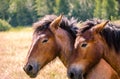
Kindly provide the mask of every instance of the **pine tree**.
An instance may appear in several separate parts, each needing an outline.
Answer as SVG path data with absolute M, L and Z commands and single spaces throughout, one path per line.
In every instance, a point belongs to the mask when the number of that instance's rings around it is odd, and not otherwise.
M 83 20 L 83 21 L 90 18 L 93 18 L 94 4 L 94 0 L 77 0 L 75 1 L 71 0 L 71 11 L 70 12 L 71 16 L 73 16 L 79 19 L 79 20 Z
M 10 5 L 8 12 L 9 10 L 9 21 L 11 25 L 16 26 L 26 25 L 30 25 L 35 21 L 37 17 L 36 18 L 36 13 L 34 9 L 34 4 L 35 6 L 34 2 L 35 4 L 34 0 L 25 0 L 27 1 L 19 0 L 11 0 L 9 5 Z
M 8 14 L 9 4 L 10 0 L 0 0 L 0 18 L 6 20 L 8 20 L 8 18 L 9 12 Z
M 37 13 L 37 14 L 39 17 L 43 17 L 45 15 L 49 14 L 48 8 L 46 2 L 47 4 L 47 0 L 35 0 L 36 5 L 35 6 Z
M 59 5 L 59 14 L 63 13 L 64 15 L 68 15 L 70 9 L 69 2 L 68 0 L 60 0 Z
M 101 6 L 102 0 L 95 0 L 95 6 L 94 13 L 94 17 L 99 18 L 101 18 L 101 12 L 102 4 Z
M 94 12 L 94 16 L 98 18 L 107 19 L 111 19 L 109 20 L 116 19 L 117 19 L 118 13 L 118 2 L 115 0 L 95 0 L 96 3 Z

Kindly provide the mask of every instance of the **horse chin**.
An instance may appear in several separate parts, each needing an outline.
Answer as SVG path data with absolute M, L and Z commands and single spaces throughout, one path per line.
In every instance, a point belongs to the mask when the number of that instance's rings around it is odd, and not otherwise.
M 70 78 L 68 79 L 84 79 L 84 77 L 80 75 L 79 76 L 80 77 Z
M 29 75 L 30 78 L 36 78 L 37 76 L 37 74 L 32 74 L 34 75 Z
M 30 78 L 36 78 L 40 69 L 38 70 L 37 71 L 37 72 L 32 74 L 28 74 Z

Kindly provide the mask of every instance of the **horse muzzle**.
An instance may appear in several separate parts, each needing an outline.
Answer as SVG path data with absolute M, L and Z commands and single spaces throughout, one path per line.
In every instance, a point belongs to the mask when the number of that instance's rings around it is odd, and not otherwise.
M 84 79 L 83 76 L 83 74 L 81 68 L 73 66 L 70 66 L 67 72 L 69 78 L 72 79 Z
M 37 76 L 39 69 L 39 65 L 38 64 L 34 62 L 35 63 L 27 63 L 23 68 L 23 69 L 31 78 L 35 78 Z

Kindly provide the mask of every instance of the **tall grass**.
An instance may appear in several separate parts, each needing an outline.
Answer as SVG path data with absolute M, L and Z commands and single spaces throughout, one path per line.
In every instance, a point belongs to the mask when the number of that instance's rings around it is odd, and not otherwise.
M 32 29 L 27 27 L 27 28 L 14 29 L 11 30 L 6 32 L 0 32 L 0 79 L 31 79 L 23 70 L 24 62 L 27 55 L 27 53 L 31 43 L 32 35 L 33 30 Z M 52 62 L 50 63 L 46 66 L 40 71 L 38 76 L 34 79 L 67 79 L 66 74 L 66 69 L 58 58 L 56 59 Z

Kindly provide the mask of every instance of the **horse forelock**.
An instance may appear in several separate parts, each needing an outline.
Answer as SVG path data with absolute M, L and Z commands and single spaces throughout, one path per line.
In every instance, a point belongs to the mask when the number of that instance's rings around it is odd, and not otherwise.
M 57 16 L 53 15 L 47 15 L 45 16 L 39 20 L 39 21 L 34 23 L 33 26 L 33 27 L 35 30 L 35 32 L 38 32 L 44 30 L 48 28 L 50 24 Z
M 61 24 L 60 22 L 60 27 L 65 30 L 69 33 L 75 38 L 76 37 L 76 33 L 77 27 L 76 28 L 77 20 L 73 18 L 70 19 L 70 20 L 66 17 L 64 16 L 62 19 Z M 47 29 L 52 21 L 56 18 L 58 17 L 55 15 L 47 15 L 45 16 L 40 20 L 37 22 L 33 24 L 33 28 L 35 29 L 35 32 L 39 32 L 39 31 Z

